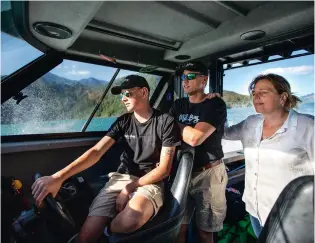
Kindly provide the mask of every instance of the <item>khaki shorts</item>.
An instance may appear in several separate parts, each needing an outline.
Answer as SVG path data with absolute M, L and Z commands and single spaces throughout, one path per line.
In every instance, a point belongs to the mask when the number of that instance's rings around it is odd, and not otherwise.
M 196 218 L 196 223 L 199 229 L 208 232 L 217 232 L 223 229 L 223 222 L 225 218 L 227 209 L 225 193 L 226 187 L 228 180 L 226 169 L 224 163 L 220 163 L 220 164 L 216 166 L 201 172 L 193 172 L 187 202 L 183 224 L 189 224 L 193 216 L 194 210 L 196 210 L 195 214 Z
M 126 174 L 122 174 L 115 172 L 109 174 L 110 179 L 100 191 L 93 201 L 89 209 L 89 216 L 105 216 L 113 218 L 117 215 L 116 206 L 116 200 L 119 194 L 124 187 L 128 184 L 134 180 L 138 179 L 138 177 Z M 142 187 L 138 187 L 135 192 L 131 194 L 131 198 L 132 197 L 139 195 L 143 196 L 150 200 L 152 204 L 154 209 L 154 213 L 151 219 L 156 215 L 163 204 L 164 196 L 164 186 L 163 181 L 155 184 L 146 185 Z

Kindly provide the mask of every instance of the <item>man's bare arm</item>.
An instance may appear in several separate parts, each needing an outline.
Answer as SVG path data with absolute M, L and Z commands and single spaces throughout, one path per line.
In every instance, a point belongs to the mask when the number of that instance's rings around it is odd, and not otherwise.
M 52 175 L 54 176 L 52 177 L 57 177 L 62 178 L 63 181 L 76 174 L 92 166 L 97 162 L 100 160 L 100 159 L 115 142 L 116 141 L 112 138 L 108 136 L 104 136 L 98 143 L 70 164 L 61 170 Z
M 40 205 L 43 199 L 50 193 L 55 197 L 61 186 L 64 181 L 70 177 L 90 167 L 100 160 L 101 156 L 115 143 L 115 140 L 108 136 L 105 136 L 94 146 L 70 164 L 64 168 L 54 174 L 50 176 L 44 176 L 38 179 L 33 183 L 32 188 L 32 193 L 35 199 L 37 205 Z
M 138 187 L 146 185 L 155 183 L 161 181 L 169 175 L 171 171 L 173 159 L 174 158 L 175 150 L 176 147 L 162 147 L 159 164 L 156 168 L 151 171 L 137 180 L 127 185 L 126 189 L 129 193 L 133 191 Z
M 193 147 L 197 146 L 203 143 L 207 137 L 209 137 L 216 129 L 216 128 L 208 123 L 204 122 L 199 122 L 194 126 L 196 127 L 193 127 L 179 123 L 180 128 L 183 141 Z

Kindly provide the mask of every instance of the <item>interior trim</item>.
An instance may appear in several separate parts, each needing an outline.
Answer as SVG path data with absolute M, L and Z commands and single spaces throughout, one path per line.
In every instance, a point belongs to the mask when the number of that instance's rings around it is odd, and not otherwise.
M 133 62 L 125 61 L 116 59 L 116 63 L 112 63 L 103 59 L 97 54 L 93 54 L 80 52 L 73 50 L 67 50 L 63 57 L 64 59 L 71 60 L 88 63 L 110 67 L 139 72 L 141 68 L 148 66 L 145 64 L 137 64 Z M 176 68 L 176 64 L 174 62 L 171 69 L 163 67 L 159 67 L 158 69 L 151 72 L 149 73 L 156 75 L 163 76 L 172 72 L 177 69 Z
M 278 35 L 274 37 L 268 38 L 264 40 L 258 42 L 250 43 L 237 47 L 232 48 L 230 49 L 228 48 L 222 51 L 215 52 L 211 54 L 198 58 L 196 59 L 199 61 L 208 61 L 213 59 L 224 58 L 228 57 L 228 56 L 237 54 L 241 56 L 245 52 L 259 48 L 263 50 L 267 45 L 270 49 L 270 46 L 274 46 L 281 42 L 292 39 L 299 38 L 309 35 L 314 35 L 314 25 L 312 25 L 298 30 L 292 31 L 288 33 Z M 236 61 L 240 62 L 246 60 L 247 60 L 247 56 L 244 60 L 244 58 L 240 58 Z M 258 57 L 263 55 L 259 52 L 255 52 L 259 55 L 256 56 Z M 255 58 L 254 54 L 251 58 Z
M 42 141 L 30 141 L 24 142 L 2 143 L 1 146 L 1 154 L 15 153 L 20 152 L 25 152 L 42 150 L 46 150 L 57 149 L 75 147 L 92 146 L 96 144 L 101 138 L 101 137 L 97 138 L 86 138 L 64 139 L 54 139 Z
M 161 93 L 166 82 L 167 83 L 170 78 L 169 74 L 168 76 L 163 76 L 159 82 L 150 99 L 150 103 L 151 107 L 155 108 L 154 105 L 156 103 L 160 93 Z
M 189 8 L 177 2 L 173 1 L 159 1 L 158 3 L 163 5 L 168 8 L 185 15 L 199 22 L 207 25 L 213 29 L 215 29 L 221 24 L 220 22 L 206 16 L 198 12 L 191 8 Z
M 141 43 L 166 49 L 174 51 L 178 51 L 179 47 L 174 47 L 169 45 L 159 43 L 159 40 L 157 40 L 153 41 L 153 37 L 149 38 L 152 40 L 148 40 L 148 38 L 144 39 L 145 38 L 140 38 L 133 36 L 116 32 L 109 30 L 106 29 L 102 27 L 89 24 L 85 29 L 96 32 L 113 36 L 117 37 L 134 41 Z M 176 43 L 177 45 L 178 46 L 178 43 Z
M 292 56 L 287 57 L 283 57 L 271 60 L 267 60 L 268 57 L 269 59 L 269 56 L 265 57 L 265 56 L 261 58 L 253 59 L 251 60 L 259 60 L 260 62 L 248 64 L 244 65 L 243 62 L 232 62 L 235 63 L 240 63 L 243 65 L 232 67 L 226 68 L 223 70 L 230 70 L 240 68 L 252 66 L 257 65 L 269 63 L 279 61 L 291 59 L 295 58 L 309 55 L 313 55 L 313 53 L 309 52 L 307 53 L 305 53 Z M 281 55 L 276 53 L 275 55 L 279 55 L 279 56 Z M 244 62 L 248 62 L 246 59 Z
M 43 150 L 57 149 L 66 148 L 77 147 L 90 146 L 94 146 L 103 136 L 94 136 L 96 137 L 75 138 L 53 139 L 53 138 L 45 140 L 39 141 L 20 141 L 1 143 L 1 154 L 7 154 L 12 153 L 25 152 Z M 241 150 L 233 152 L 225 153 L 223 160 L 223 162 L 227 165 L 231 163 L 239 161 L 244 160 L 244 156 L 241 152 L 243 151 Z
M 240 182 L 244 182 L 245 178 L 245 168 L 243 169 L 241 169 L 237 171 L 230 173 L 228 173 L 228 182 L 227 186 L 230 186 L 236 184 Z
M 222 159 L 223 161 L 226 165 L 234 162 L 244 160 L 245 158 L 243 152 L 243 150 L 239 150 L 237 151 L 229 152 L 224 154 L 224 158 Z
M 5 136 L 1 136 L 1 140 L 2 144 L 7 143 L 19 142 L 38 141 L 51 140 L 72 139 L 79 138 L 77 139 L 84 138 L 90 138 L 95 137 L 99 138 L 105 136 L 107 132 L 108 131 L 90 131 L 86 132 L 81 132 L 61 133 L 53 133 L 33 134 L 13 135 Z
M 234 4 L 230 2 L 218 1 L 213 1 L 216 3 L 220 5 L 226 9 L 231 11 L 243 17 L 245 17 L 248 13 L 248 11 L 246 11 L 235 5 L 232 5 Z
M 47 53 L 47 52 L 52 49 L 50 47 L 39 40 L 33 35 L 29 28 L 29 1 L 11 1 L 12 16 L 13 16 L 15 26 L 20 36 L 26 41 L 37 49 L 43 52 L 43 53 Z
M 153 108 L 157 109 L 161 102 L 162 98 L 163 98 L 165 93 L 169 86 L 169 83 L 167 82 L 166 81 L 160 93 L 159 94 L 159 95 L 154 103 Z
M 181 42 L 174 40 L 165 38 L 142 33 L 141 32 L 118 26 L 93 19 L 88 25 L 93 27 L 112 32 L 128 36 L 128 37 L 132 37 L 139 38 L 145 40 L 151 41 L 155 43 L 160 43 L 160 44 L 169 46 L 169 47 L 178 49 L 180 47 L 181 43 Z

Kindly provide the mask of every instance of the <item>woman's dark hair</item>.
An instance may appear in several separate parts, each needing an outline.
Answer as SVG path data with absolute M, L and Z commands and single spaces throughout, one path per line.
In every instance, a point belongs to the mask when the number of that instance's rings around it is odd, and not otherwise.
M 279 75 L 271 73 L 268 74 L 264 74 L 256 76 L 254 79 L 250 84 L 249 87 L 249 92 L 252 93 L 253 89 L 254 89 L 256 84 L 261 80 L 265 79 L 270 81 L 273 85 L 277 91 L 279 95 L 280 95 L 285 92 L 288 96 L 284 106 L 285 109 L 288 109 L 296 107 L 297 103 L 302 101 L 296 96 L 291 93 L 291 87 L 288 81 L 283 77 Z

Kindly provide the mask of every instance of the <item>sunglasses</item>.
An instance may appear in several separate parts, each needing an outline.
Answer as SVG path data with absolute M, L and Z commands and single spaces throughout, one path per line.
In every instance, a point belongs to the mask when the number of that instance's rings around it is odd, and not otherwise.
M 192 80 L 199 76 L 206 76 L 202 74 L 191 73 L 187 73 L 189 74 L 184 75 L 186 74 L 182 74 L 181 79 L 181 81 L 183 81 L 187 79 L 188 81 L 191 80 Z
M 133 92 L 126 90 L 124 92 L 120 93 L 120 99 L 124 98 L 122 97 L 124 96 L 128 98 L 133 96 L 132 95 Z

